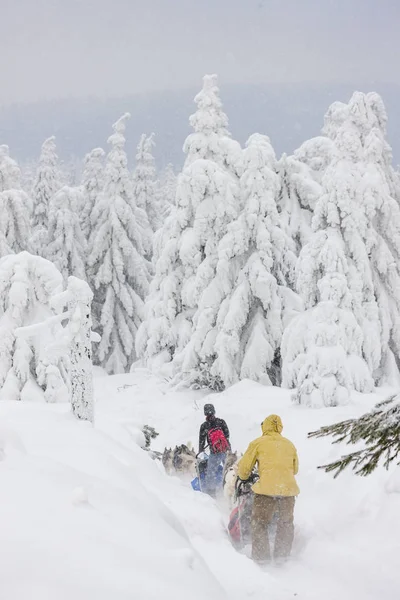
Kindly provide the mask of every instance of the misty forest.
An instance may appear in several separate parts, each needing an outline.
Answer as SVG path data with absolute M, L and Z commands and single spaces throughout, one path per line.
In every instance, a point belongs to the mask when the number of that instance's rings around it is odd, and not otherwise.
M 114 101 L 96 118 L 100 100 L 93 97 L 81 114 L 66 111 L 60 127 L 35 104 L 18 104 L 0 101 L 0 405 L 1 527 L 0 596 L 6 600 L 91 600 L 216 599 L 327 600 L 395 600 L 398 596 L 400 446 L 400 173 L 396 164 L 398 114 L 391 114 L 373 82 L 361 88 L 346 83 L 347 97 L 327 95 L 323 112 L 306 108 L 312 127 L 293 126 L 295 118 L 279 93 L 274 101 L 278 113 L 251 120 L 250 96 L 261 106 L 259 75 L 247 96 L 232 84 L 237 56 L 227 53 L 219 76 L 196 66 L 198 86 L 187 111 L 170 95 L 159 130 L 144 115 L 155 95 L 143 93 L 141 111 Z M 161 66 L 148 54 L 146 70 L 155 77 Z M 264 1 L 257 8 L 260 18 L 278 9 Z M 217 15 L 206 1 L 202 15 Z M 231 128 L 230 106 L 240 127 Z M 178 19 L 172 1 L 171 28 Z M 200 54 L 199 65 L 214 66 Z M 105 44 L 114 54 L 113 35 Z

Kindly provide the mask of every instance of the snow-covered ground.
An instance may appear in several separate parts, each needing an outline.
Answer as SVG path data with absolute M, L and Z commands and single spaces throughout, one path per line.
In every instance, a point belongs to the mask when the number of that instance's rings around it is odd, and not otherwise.
M 261 420 L 272 411 L 282 415 L 285 435 L 297 445 L 300 461 L 299 483 L 301 491 L 296 507 L 296 538 L 292 562 L 285 566 L 264 572 L 232 548 L 225 532 L 226 513 L 208 497 L 192 491 L 187 483 L 166 475 L 141 447 L 141 425 L 153 425 L 160 434 L 154 443 L 155 450 L 191 441 L 197 445 L 197 434 L 202 418 L 203 393 L 199 392 L 171 392 L 163 382 L 140 370 L 128 375 L 111 377 L 96 375 L 96 427 L 74 420 L 67 406 L 24 402 L 1 402 L 0 406 L 0 482 L 0 596 L 2 600 L 83 600 L 220 599 L 286 600 L 293 597 L 312 600 L 397 600 L 400 587 L 398 560 L 400 553 L 400 521 L 398 517 L 400 474 L 381 470 L 365 480 L 346 472 L 336 480 L 315 468 L 342 453 L 344 449 L 330 444 L 329 440 L 307 440 L 307 433 L 321 425 L 363 413 L 390 391 L 368 396 L 355 395 L 349 407 L 314 410 L 293 406 L 288 391 L 265 387 L 245 381 L 212 398 L 219 415 L 226 419 L 231 430 L 233 447 L 241 452 L 258 433 Z

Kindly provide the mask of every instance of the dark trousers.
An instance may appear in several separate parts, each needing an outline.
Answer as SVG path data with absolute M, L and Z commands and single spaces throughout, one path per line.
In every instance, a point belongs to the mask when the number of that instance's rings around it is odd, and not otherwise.
M 270 545 L 268 535 L 268 527 L 271 523 L 275 514 L 277 515 L 277 527 L 273 555 L 275 559 L 285 558 L 290 555 L 294 534 L 294 513 L 295 497 L 278 497 L 255 494 L 252 515 L 252 559 L 258 562 L 268 561 L 271 557 Z

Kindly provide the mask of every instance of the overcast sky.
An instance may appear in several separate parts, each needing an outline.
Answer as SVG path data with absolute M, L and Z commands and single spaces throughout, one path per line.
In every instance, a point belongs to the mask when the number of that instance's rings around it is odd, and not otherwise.
M 207 72 L 218 72 L 221 83 L 258 82 L 400 82 L 400 0 L 0 0 L 1 13 L 0 28 L 0 103 L 69 96 L 110 96 L 199 85 L 202 75 Z

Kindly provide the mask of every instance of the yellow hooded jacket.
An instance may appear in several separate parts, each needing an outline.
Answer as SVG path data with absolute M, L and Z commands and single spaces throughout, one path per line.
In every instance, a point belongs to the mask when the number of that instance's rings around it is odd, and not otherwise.
M 283 427 L 281 419 L 278 415 L 271 415 L 262 422 L 262 436 L 251 442 L 247 450 L 238 465 L 238 475 L 240 479 L 245 480 L 249 477 L 256 463 L 258 464 L 258 473 L 260 478 L 253 486 L 253 491 L 258 494 L 272 496 L 297 496 L 300 492 L 295 479 L 298 469 L 298 458 L 295 446 L 287 439 L 281 435 Z

